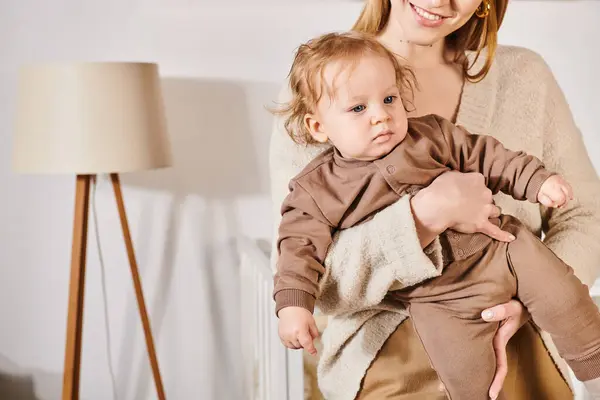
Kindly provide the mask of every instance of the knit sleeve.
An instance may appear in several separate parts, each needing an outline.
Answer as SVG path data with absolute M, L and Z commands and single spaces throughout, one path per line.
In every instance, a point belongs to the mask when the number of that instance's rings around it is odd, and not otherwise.
M 581 133 L 574 122 L 573 117 L 564 95 L 550 69 L 540 57 L 538 75 L 535 79 L 545 82 L 543 119 L 545 123 L 543 127 L 544 138 L 543 153 L 543 161 L 547 168 L 562 175 L 573 187 L 574 197 L 566 206 L 558 209 L 541 207 L 546 244 L 568 264 L 572 266 L 577 276 L 586 284 L 591 287 L 598 276 L 600 269 L 600 246 L 597 241 L 600 236 L 600 182 L 585 147 Z
M 376 214 L 371 220 L 354 227 L 337 233 L 327 255 L 325 262 L 326 270 L 320 281 L 320 294 L 316 306 L 323 312 L 334 314 L 358 310 L 379 304 L 390 289 L 411 285 L 431 277 L 439 275 L 442 261 L 441 248 L 438 238 L 424 250 L 420 246 L 408 196 L 404 198 Z M 273 204 L 274 234 L 275 239 L 281 219 L 280 210 L 282 202 L 288 193 L 288 186 L 290 179 L 300 172 L 312 159 L 326 149 L 326 146 L 304 146 L 294 143 L 287 134 L 280 118 L 275 118 L 270 142 L 270 164 L 271 188 Z M 278 257 L 274 239 L 271 260 L 272 270 L 276 269 Z M 279 101 L 286 101 L 290 95 L 286 85 L 280 95 Z

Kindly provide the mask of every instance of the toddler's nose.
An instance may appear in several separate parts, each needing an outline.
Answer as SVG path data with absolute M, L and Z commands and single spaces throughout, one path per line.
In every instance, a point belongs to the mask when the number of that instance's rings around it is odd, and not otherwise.
M 371 124 L 376 125 L 380 123 L 389 121 L 390 117 L 389 113 L 385 110 L 381 108 L 379 108 L 379 109 L 375 111 L 371 118 Z

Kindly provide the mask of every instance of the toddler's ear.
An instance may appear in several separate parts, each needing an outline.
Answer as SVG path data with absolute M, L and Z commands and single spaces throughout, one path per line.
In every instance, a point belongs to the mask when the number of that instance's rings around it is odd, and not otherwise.
M 323 130 L 323 126 L 317 119 L 315 115 L 311 114 L 306 114 L 304 118 L 304 124 L 306 128 L 310 134 L 317 142 L 324 143 L 328 142 L 328 136 Z

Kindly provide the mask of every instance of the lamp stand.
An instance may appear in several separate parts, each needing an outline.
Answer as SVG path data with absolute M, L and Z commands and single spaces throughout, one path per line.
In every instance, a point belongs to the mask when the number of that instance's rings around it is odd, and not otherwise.
M 75 207 L 74 218 L 71 263 L 67 328 L 67 338 L 66 342 L 62 400 L 79 400 L 79 391 L 84 301 L 87 235 L 90 193 L 90 184 L 95 175 L 77 175 L 76 182 Z M 145 304 L 142 287 L 129 228 L 118 173 L 110 174 L 118 210 L 130 267 L 139 311 L 142 321 L 146 344 L 158 396 L 159 400 L 165 400 L 165 395 L 160 373 L 149 320 Z

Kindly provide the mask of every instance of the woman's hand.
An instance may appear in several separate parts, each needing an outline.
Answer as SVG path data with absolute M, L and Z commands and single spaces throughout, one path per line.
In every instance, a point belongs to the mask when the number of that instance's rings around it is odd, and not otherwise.
M 483 175 L 476 173 L 462 173 L 455 171 L 449 171 L 436 178 L 429 186 L 421 190 L 412 198 L 411 203 L 419 237 L 424 248 L 438 235 L 448 228 L 464 233 L 470 233 L 481 232 L 497 240 L 507 242 L 514 240 L 514 236 L 490 222 L 489 219 L 500 216 L 500 209 L 492 203 L 492 192 L 486 187 Z
M 496 399 L 502 387 L 508 371 L 507 355 L 506 348 L 507 344 L 510 339 L 529 319 L 530 315 L 521 303 L 516 300 L 512 300 L 507 303 L 495 306 L 485 310 L 481 314 L 483 319 L 488 322 L 502 322 L 494 338 L 493 343 L 497 364 L 496 374 L 488 392 L 491 399 Z

